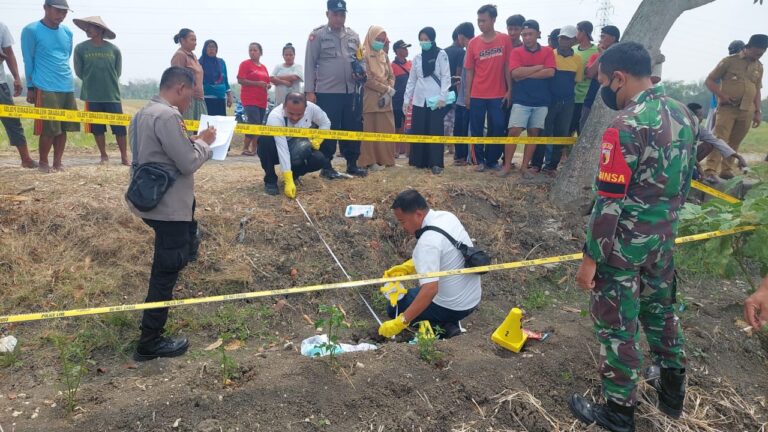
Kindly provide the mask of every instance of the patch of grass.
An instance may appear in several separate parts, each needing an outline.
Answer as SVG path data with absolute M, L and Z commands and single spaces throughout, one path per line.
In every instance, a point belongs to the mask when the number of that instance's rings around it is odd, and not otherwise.
M 564 371 L 561 373 L 561 377 L 563 381 L 568 382 L 573 382 L 574 379 L 573 376 L 572 372 L 568 371 Z
M 546 291 L 542 289 L 534 289 L 525 297 L 522 303 L 524 309 L 529 310 L 534 310 L 546 308 L 552 304 L 552 298 L 550 294 Z
M 59 373 L 66 410 L 72 414 L 77 404 L 77 394 L 83 379 L 87 372 L 86 363 L 91 351 L 89 348 L 91 341 L 88 340 L 88 336 L 81 333 L 78 336 L 71 339 L 62 335 L 56 335 L 49 337 L 58 351 L 61 369 Z
M 220 353 L 220 365 L 222 381 L 222 385 L 229 385 L 232 380 L 240 377 L 239 369 L 239 365 L 233 357 L 227 354 L 226 346 L 228 342 L 234 339 L 232 334 L 225 333 L 220 336 L 223 342 L 218 349 Z
M 23 366 L 23 362 L 21 359 L 21 343 L 22 342 L 18 341 L 15 349 L 11 352 L 0 354 L 0 369 L 4 369 L 9 368 L 18 369 Z
M 275 313 L 270 305 L 260 305 L 242 304 L 235 303 L 219 306 L 214 314 L 207 314 L 202 317 L 199 324 L 204 327 L 210 327 L 214 329 L 219 333 L 226 333 L 231 334 L 233 338 L 243 341 L 253 337 L 271 340 L 275 339 L 274 334 L 269 330 L 275 323 Z
M 763 154 L 768 153 L 768 123 L 762 122 L 759 128 L 750 130 L 738 149 L 740 153 L 754 153 Z

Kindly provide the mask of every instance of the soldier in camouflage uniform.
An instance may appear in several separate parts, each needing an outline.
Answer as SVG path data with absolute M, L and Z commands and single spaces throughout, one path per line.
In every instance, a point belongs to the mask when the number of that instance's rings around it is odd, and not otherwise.
M 612 47 L 601 56 L 599 77 L 603 99 L 609 108 L 621 110 L 604 135 L 601 148 L 599 172 L 596 182 L 597 197 L 587 232 L 584 258 L 576 282 L 591 293 L 591 313 L 597 338 L 601 345 L 599 367 L 606 405 L 594 405 L 578 394 L 572 395 L 569 405 L 573 413 L 585 423 L 596 423 L 612 431 L 634 431 L 634 411 L 636 403 L 636 387 L 643 358 L 639 345 L 639 326 L 644 328 L 654 362 L 663 368 L 659 386 L 659 408 L 674 418 L 680 417 L 685 391 L 685 367 L 684 340 L 680 322 L 675 313 L 676 285 L 673 252 L 678 223 L 678 213 L 687 196 L 696 162 L 697 122 L 685 105 L 666 96 L 662 87 L 651 84 L 651 59 L 643 45 L 625 41 Z

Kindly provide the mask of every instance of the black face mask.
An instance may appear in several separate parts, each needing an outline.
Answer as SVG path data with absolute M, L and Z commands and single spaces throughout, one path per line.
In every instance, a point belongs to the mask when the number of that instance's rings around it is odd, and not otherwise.
M 619 110 L 617 99 L 617 94 L 621 87 L 615 91 L 611 89 L 611 85 L 613 81 L 613 77 L 608 85 L 601 88 L 601 96 L 606 106 L 610 109 L 615 111 Z

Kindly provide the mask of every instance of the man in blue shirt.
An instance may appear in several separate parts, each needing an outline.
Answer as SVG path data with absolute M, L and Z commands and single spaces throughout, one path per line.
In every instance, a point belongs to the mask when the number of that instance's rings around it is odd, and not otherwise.
M 69 62 L 73 49 L 73 34 L 66 26 L 61 25 L 70 9 L 66 0 L 46 0 L 44 6 L 45 15 L 42 20 L 27 25 L 23 30 L 21 36 L 22 51 L 28 88 L 27 102 L 41 108 L 78 110 L 74 95 L 73 77 Z M 35 120 L 35 134 L 40 136 L 39 149 L 39 170 L 46 173 L 63 170 L 62 158 L 66 142 L 66 132 L 79 132 L 79 123 Z M 53 166 L 48 164 L 48 154 L 53 146 L 54 151 Z

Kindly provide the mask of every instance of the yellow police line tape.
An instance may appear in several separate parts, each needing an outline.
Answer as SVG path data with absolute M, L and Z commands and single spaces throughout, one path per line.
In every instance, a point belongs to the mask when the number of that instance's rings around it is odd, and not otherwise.
M 438 144 L 515 144 L 526 145 L 545 144 L 572 145 L 576 143 L 576 137 L 553 137 L 539 138 L 517 137 L 472 137 L 434 136 L 403 134 L 390 134 L 365 132 L 311 129 L 307 128 L 292 128 L 245 124 L 239 123 L 235 129 L 236 133 L 269 136 L 285 136 L 317 139 L 392 142 Z M 131 120 L 131 116 L 126 114 L 116 114 L 71 110 L 49 109 L 24 106 L 0 105 L 0 117 L 96 124 L 127 126 Z M 194 131 L 198 130 L 199 122 L 186 120 L 185 124 L 188 129 Z
M 380 285 L 389 282 L 402 281 L 505 270 L 560 263 L 582 259 L 583 253 L 577 253 L 552 257 L 446 271 L 386 278 L 380 278 L 346 282 L 243 293 L 157 302 L 56 311 L 0 316 L 0 323 L 16 323 L 50 319 L 103 314 L 126 311 L 131 311 L 201 304 L 267 297 L 272 296 L 315 292 L 372 285 Z M 678 238 L 675 243 L 680 244 L 736 234 L 757 229 L 757 226 L 745 226 L 732 229 L 717 231 Z
M 741 202 L 740 200 L 732 196 L 694 180 L 691 182 L 691 186 L 696 189 L 732 204 L 736 204 Z

